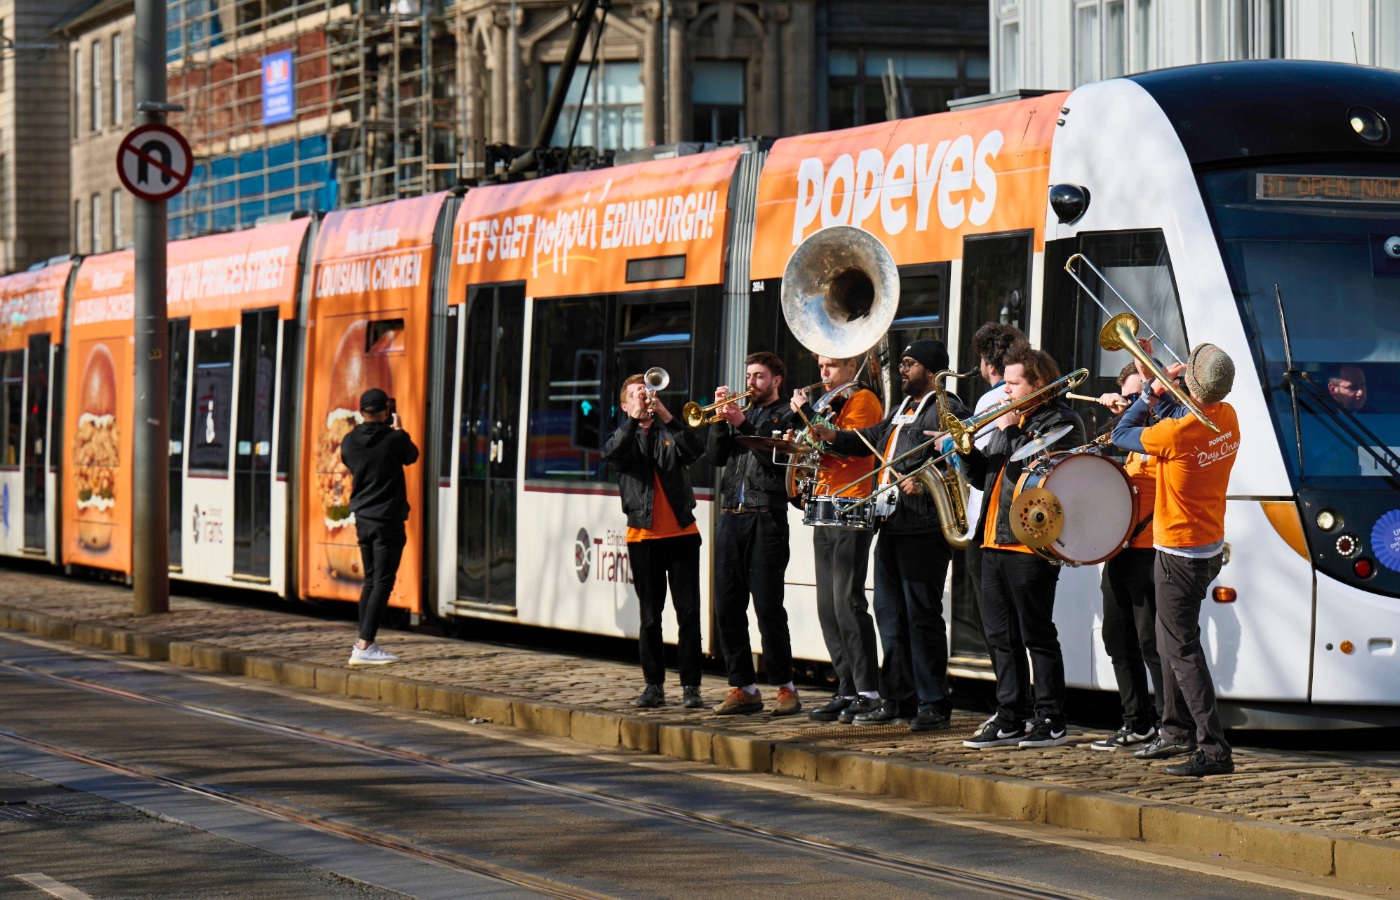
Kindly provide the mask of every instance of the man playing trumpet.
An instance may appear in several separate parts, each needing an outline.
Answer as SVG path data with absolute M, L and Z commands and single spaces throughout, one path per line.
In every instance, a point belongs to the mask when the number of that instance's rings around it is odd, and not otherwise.
M 837 692 L 828 703 L 809 712 L 809 718 L 820 721 L 850 720 L 857 714 L 873 711 L 879 704 L 880 694 L 875 632 L 864 588 L 873 534 L 867 530 L 833 527 L 816 527 L 813 533 L 818 616 L 824 640 L 838 678 Z M 815 494 L 862 498 L 872 493 L 869 474 L 874 466 L 869 457 L 846 458 L 829 452 L 821 458 Z M 834 397 L 825 413 L 837 429 L 861 429 L 878 424 L 884 411 L 875 393 L 855 384 L 847 396 Z M 831 390 L 855 381 L 860 358 L 840 359 L 816 355 L 824 389 Z M 794 392 L 790 405 L 793 411 L 810 419 L 817 413 L 809 403 L 809 390 L 805 387 Z
M 884 659 L 880 672 L 881 703 L 874 709 L 850 717 L 855 724 L 886 725 L 912 710 L 911 731 L 927 731 L 947 727 L 951 710 L 947 672 L 948 648 L 942 596 L 952 551 L 941 535 L 942 524 L 936 507 L 915 478 L 899 479 L 899 473 L 911 471 L 937 452 L 931 441 L 928 447 L 880 473 L 878 491 L 897 500 L 892 511 L 878 526 L 874 607 Z M 830 443 L 836 451 L 855 457 L 871 454 L 865 442 L 879 449 L 888 461 L 926 442 L 925 432 L 937 429 L 941 411 L 934 400 L 934 374 L 947 368 L 950 358 L 942 341 L 924 339 L 912 342 L 904 350 L 899 368 L 904 399 L 881 423 L 858 431 L 812 426 L 813 437 Z M 960 419 L 968 416 L 968 409 L 955 397 L 950 397 L 951 412 Z

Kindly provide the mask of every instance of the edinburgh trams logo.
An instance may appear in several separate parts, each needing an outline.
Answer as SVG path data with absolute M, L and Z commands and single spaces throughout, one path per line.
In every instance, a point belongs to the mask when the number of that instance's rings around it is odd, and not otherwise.
M 585 528 L 579 528 L 574 544 L 574 566 L 579 583 L 586 583 L 591 576 L 595 581 L 631 584 L 630 561 L 627 550 L 625 532 L 610 530 L 606 532 L 606 537 L 592 537 Z

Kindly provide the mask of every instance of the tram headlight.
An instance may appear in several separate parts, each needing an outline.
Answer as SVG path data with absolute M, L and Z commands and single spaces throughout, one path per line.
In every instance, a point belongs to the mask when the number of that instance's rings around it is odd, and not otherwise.
M 1323 531 L 1330 531 L 1340 525 L 1340 518 L 1333 510 L 1324 509 L 1318 513 L 1315 521 L 1318 528 Z
M 1388 123 L 1382 115 L 1374 110 L 1363 106 L 1355 106 L 1348 110 L 1348 120 L 1351 127 L 1361 139 L 1371 144 L 1380 145 L 1387 143 L 1390 136 L 1390 131 Z

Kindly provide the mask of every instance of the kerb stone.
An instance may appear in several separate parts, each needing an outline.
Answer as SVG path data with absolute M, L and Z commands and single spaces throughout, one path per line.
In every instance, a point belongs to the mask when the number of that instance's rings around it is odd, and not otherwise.
M 617 716 L 604 713 L 595 713 L 578 710 L 573 710 L 570 722 L 570 735 L 573 740 L 594 746 L 612 750 L 620 745 L 620 721 Z
M 749 736 L 718 733 L 712 737 L 712 759 L 715 764 L 730 768 L 758 772 L 767 772 L 771 770 L 773 750 L 773 742 Z
M 1142 838 L 1142 801 L 1108 794 L 1052 787 L 1045 792 L 1045 823 L 1118 838 L 1137 840 Z

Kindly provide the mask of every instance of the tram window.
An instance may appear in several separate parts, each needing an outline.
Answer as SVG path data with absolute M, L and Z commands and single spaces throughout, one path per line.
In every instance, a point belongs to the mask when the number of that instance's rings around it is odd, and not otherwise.
M 964 243 L 963 268 L 960 289 L 960 323 L 956 369 L 961 372 L 976 367 L 979 362 L 971 348 L 972 336 L 981 325 L 991 322 L 1009 325 L 1022 330 L 1026 330 L 1031 267 L 1032 233 L 1026 232 L 968 237 Z M 986 385 L 971 377 L 955 388 L 969 406 L 986 390 Z
M 945 324 L 948 299 L 946 264 L 940 264 L 934 272 L 925 275 L 920 271 L 901 271 L 899 307 L 889 332 L 889 354 L 887 375 L 895 397 L 899 397 L 900 374 L 898 369 L 904 347 L 913 341 L 921 339 L 947 340 Z
M 295 385 L 296 357 L 299 344 L 296 336 L 298 324 L 290 319 L 282 322 L 281 372 L 279 381 L 280 419 L 278 426 L 278 448 L 277 471 L 279 478 L 285 478 L 291 461 L 293 437 L 296 428 L 297 392 Z
M 22 443 L 24 350 L 0 353 L 0 385 L 3 389 L 0 393 L 0 468 L 20 467 L 22 458 Z
M 371 321 L 366 329 L 366 341 L 365 352 L 394 352 L 401 353 L 404 349 L 404 322 L 402 318 L 395 319 Z
M 787 324 L 780 302 L 779 280 L 775 279 L 767 283 L 764 292 L 752 294 L 750 301 L 747 351 L 754 352 L 768 349 L 784 361 L 788 371 L 779 393 L 781 397 L 789 397 L 794 389 L 819 381 L 820 376 L 814 355 L 798 341 Z M 731 385 L 737 391 L 743 391 L 743 384 Z
M 618 386 L 631 374 L 642 373 L 653 367 L 664 368 L 670 377 L 667 386 L 658 393 L 659 398 L 676 415 L 691 397 L 690 368 L 693 311 L 692 290 L 619 298 L 615 374 L 613 384 Z M 620 423 L 623 415 L 620 410 L 608 421 Z
M 617 405 L 616 397 L 605 390 L 600 366 L 580 365 L 590 354 L 601 362 L 605 349 L 608 300 L 607 296 L 536 300 L 532 335 L 526 478 L 573 481 L 602 480 L 601 437 L 605 416 Z
M 233 368 L 236 331 L 231 328 L 195 332 L 194 346 L 194 388 L 190 430 L 189 465 L 191 474 L 226 477 L 228 473 L 231 436 Z

